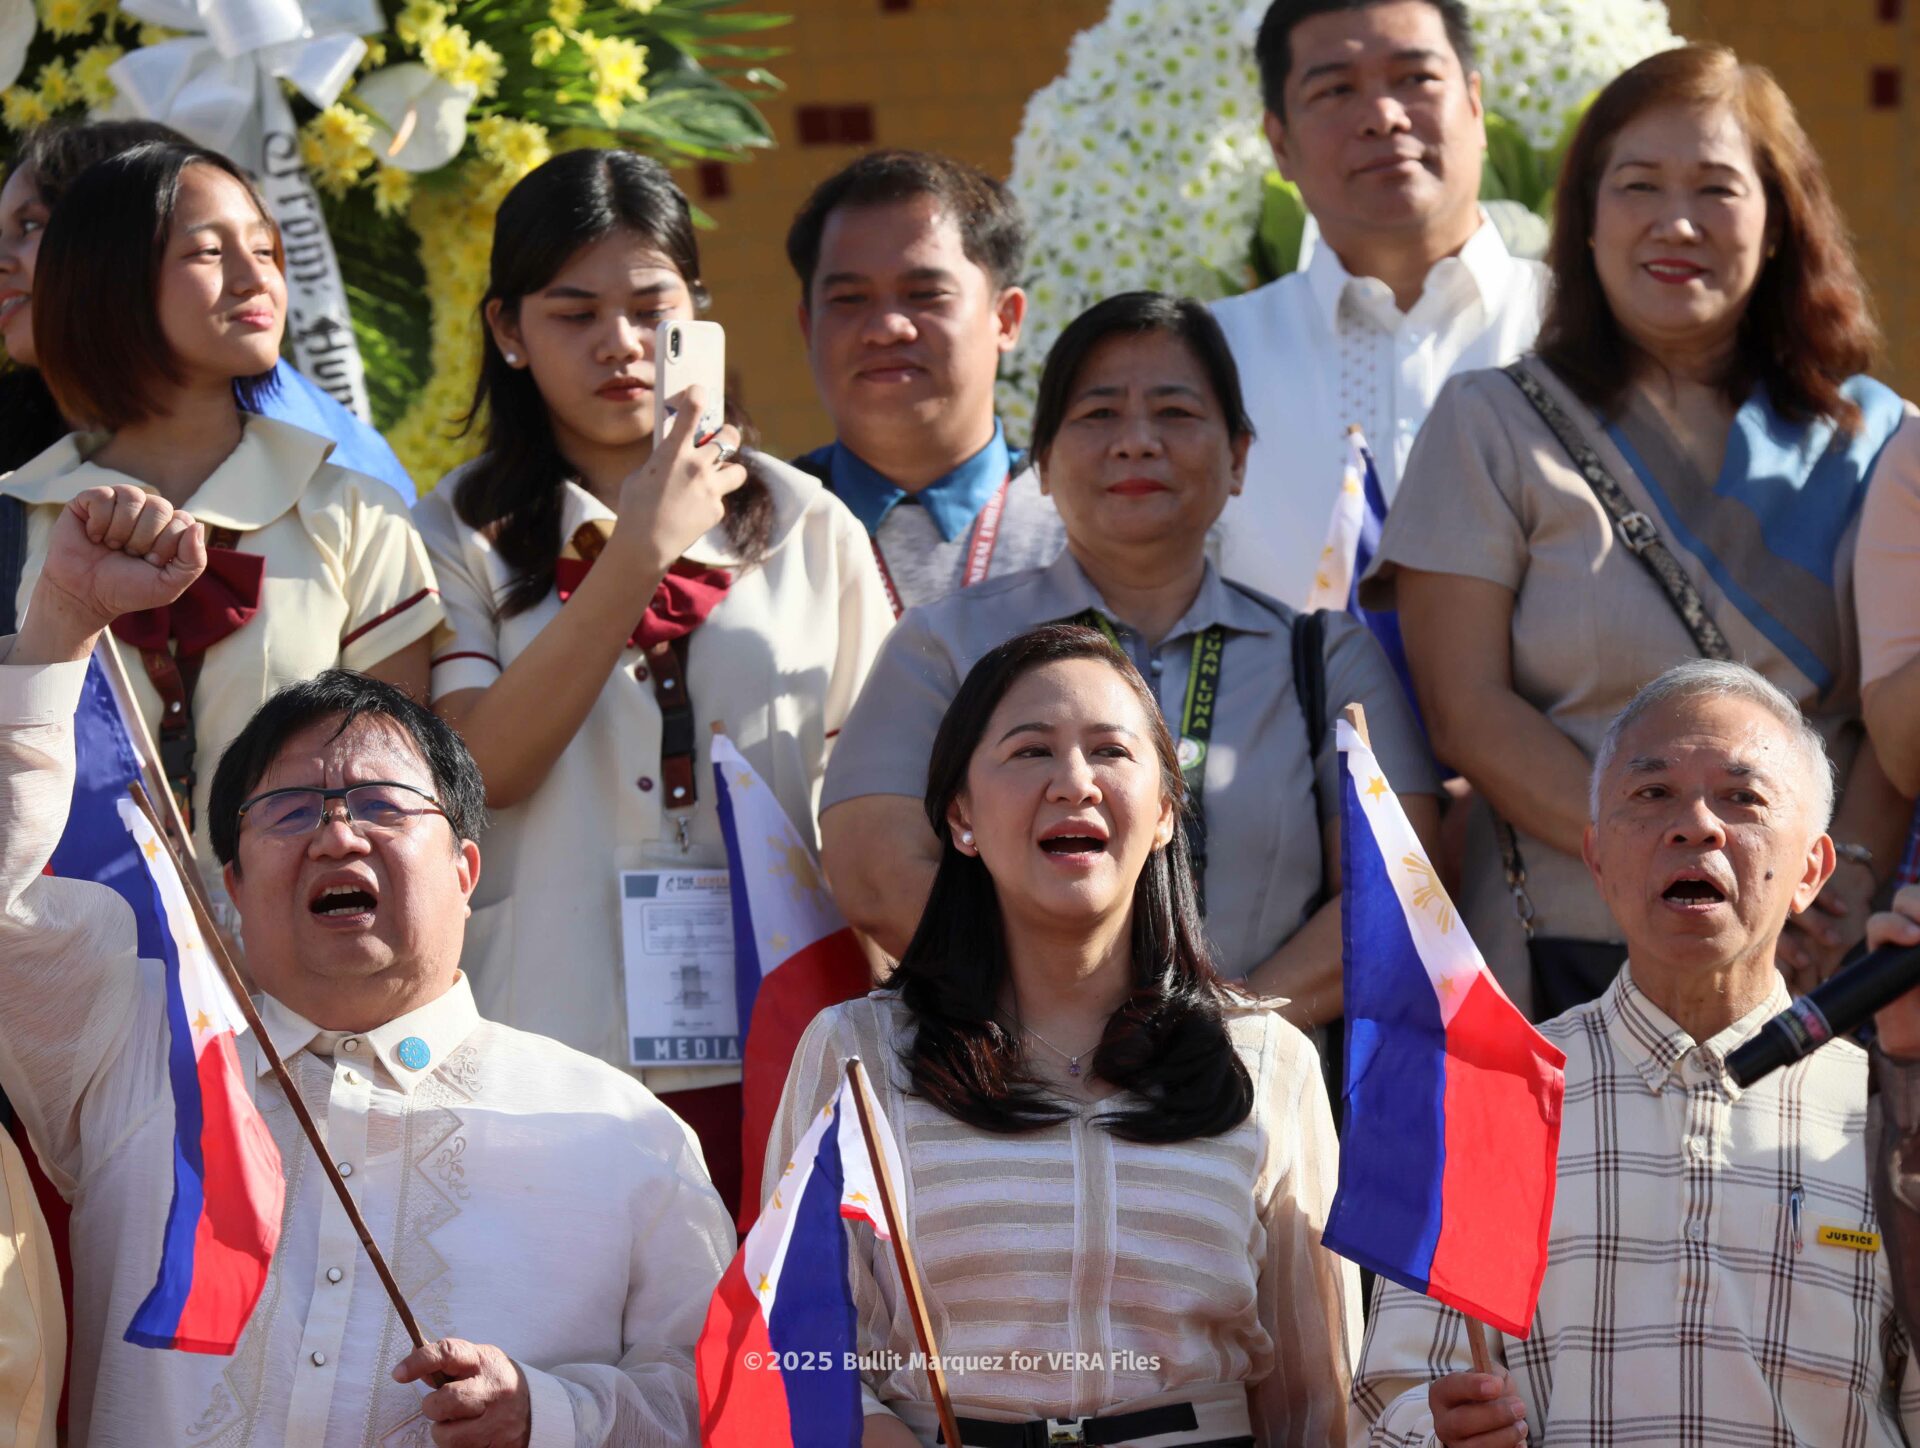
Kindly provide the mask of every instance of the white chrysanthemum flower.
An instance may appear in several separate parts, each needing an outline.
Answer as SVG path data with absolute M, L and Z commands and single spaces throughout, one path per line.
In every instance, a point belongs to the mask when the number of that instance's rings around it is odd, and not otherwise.
M 1666 6 L 1659 0 L 1473 0 L 1472 11 L 1486 106 L 1518 124 L 1535 146 L 1544 149 L 1557 145 L 1572 110 L 1619 73 L 1648 56 L 1684 43 L 1670 28 Z

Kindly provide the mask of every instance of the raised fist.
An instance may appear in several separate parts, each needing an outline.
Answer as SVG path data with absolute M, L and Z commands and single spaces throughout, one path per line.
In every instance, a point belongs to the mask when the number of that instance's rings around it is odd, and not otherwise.
M 93 487 L 75 496 L 63 509 L 54 526 L 45 560 L 11 661 L 42 662 L 85 655 L 93 636 L 121 615 L 173 603 L 202 572 L 208 559 L 201 525 L 158 496 L 131 485 Z

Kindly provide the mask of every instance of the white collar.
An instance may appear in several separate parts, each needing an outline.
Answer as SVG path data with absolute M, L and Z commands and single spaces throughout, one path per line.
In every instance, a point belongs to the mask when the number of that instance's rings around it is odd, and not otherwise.
M 1384 284 L 1376 278 L 1354 277 L 1323 238 L 1316 240 L 1304 274 L 1316 309 L 1329 332 L 1337 332 L 1339 309 L 1352 288 L 1356 299 L 1372 313 L 1376 321 L 1392 330 L 1398 323 L 1432 305 L 1442 305 L 1449 314 L 1475 299 L 1490 305 L 1508 288 L 1515 262 L 1483 208 L 1480 226 L 1457 254 L 1440 259 L 1429 271 L 1421 296 L 1411 313 L 1400 314 Z M 1454 282 L 1457 275 L 1471 287 L 1470 292 Z

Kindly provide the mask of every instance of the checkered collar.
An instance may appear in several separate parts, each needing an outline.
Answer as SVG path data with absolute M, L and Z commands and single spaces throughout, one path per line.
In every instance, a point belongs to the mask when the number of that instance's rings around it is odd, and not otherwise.
M 1742 1090 L 1725 1071 L 1726 1056 L 1758 1032 L 1767 1021 L 1791 1002 L 1784 980 L 1776 974 L 1772 991 L 1760 1005 L 1704 1042 L 1697 1042 L 1636 985 L 1630 960 L 1600 1000 L 1599 1011 L 1615 1049 L 1637 1072 L 1656 1096 L 1672 1085 L 1685 1091 L 1690 1070 L 1697 1079 L 1712 1080 L 1728 1101 L 1737 1100 Z

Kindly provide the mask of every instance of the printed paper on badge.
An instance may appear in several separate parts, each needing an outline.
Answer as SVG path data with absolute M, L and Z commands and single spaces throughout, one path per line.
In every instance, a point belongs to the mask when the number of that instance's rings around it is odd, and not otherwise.
M 729 877 L 725 870 L 644 870 L 621 872 L 621 925 L 631 1064 L 642 1067 L 672 1065 L 738 1065 L 740 1060 Z

